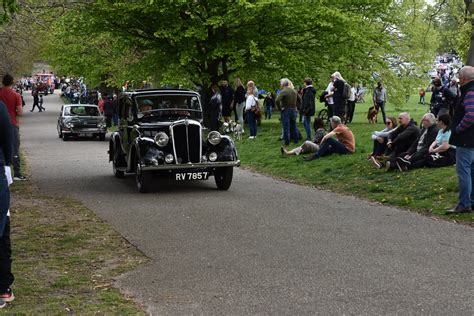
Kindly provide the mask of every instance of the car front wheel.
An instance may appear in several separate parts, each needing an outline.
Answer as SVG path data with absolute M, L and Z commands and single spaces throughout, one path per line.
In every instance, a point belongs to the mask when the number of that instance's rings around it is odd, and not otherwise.
M 115 148 L 114 149 L 113 158 L 112 163 L 114 176 L 117 178 L 123 178 L 124 176 L 124 171 L 118 169 L 118 164 L 119 154 Z
M 152 181 L 152 177 L 151 172 L 141 170 L 139 159 L 137 157 L 136 161 L 137 161 L 136 165 L 135 176 L 137 188 L 140 193 L 144 193 L 149 192 L 151 187 Z
M 216 185 L 219 190 L 228 190 L 231 185 L 233 177 L 233 167 L 226 167 L 222 168 L 218 168 L 214 173 L 214 176 Z

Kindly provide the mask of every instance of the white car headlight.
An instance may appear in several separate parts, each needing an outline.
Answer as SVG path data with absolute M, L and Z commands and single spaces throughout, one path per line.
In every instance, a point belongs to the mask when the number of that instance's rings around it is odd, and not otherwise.
M 213 131 L 208 134 L 208 139 L 209 143 L 215 146 L 219 144 L 221 142 L 221 138 L 222 138 L 220 133 L 216 131 Z
M 70 123 L 66 123 L 66 127 L 71 128 L 75 127 L 74 126 L 74 124 L 69 122 Z
M 156 144 L 161 147 L 165 147 L 168 143 L 169 142 L 169 138 L 167 134 L 163 132 L 160 132 L 156 134 L 154 139 Z
M 97 125 L 97 127 L 102 128 L 106 127 L 106 124 L 102 122 L 99 122 Z

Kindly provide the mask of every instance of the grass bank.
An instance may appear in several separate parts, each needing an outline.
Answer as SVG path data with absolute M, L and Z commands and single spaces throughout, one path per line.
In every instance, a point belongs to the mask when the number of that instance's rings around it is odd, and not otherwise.
M 434 169 L 425 168 L 402 173 L 395 171 L 391 172 L 375 169 L 367 160 L 367 156 L 372 150 L 371 131 L 384 129 L 379 112 L 379 124 L 368 124 L 366 117 L 368 108 L 371 104 L 367 102 L 357 104 L 354 120 L 349 126 L 352 130 L 356 138 L 356 154 L 343 156 L 334 155 L 309 162 L 303 161 L 301 156 L 282 157 L 280 153 L 282 142 L 278 140 L 281 130 L 278 119 L 280 113 L 275 113 L 270 120 L 263 120 L 255 140 L 247 139 L 248 129 L 242 141 L 237 141 L 237 147 L 243 167 L 293 182 L 352 195 L 380 203 L 410 209 L 425 214 L 450 220 L 466 222 L 472 225 L 474 221 L 474 213 L 451 216 L 445 216 L 443 212 L 457 203 L 458 185 L 455 167 L 449 167 Z M 407 103 L 397 107 L 389 103 L 386 107 L 387 115 L 395 116 L 402 111 L 408 111 L 419 124 L 422 115 L 427 112 L 429 106 L 417 104 L 418 98 L 412 97 Z M 304 134 L 303 124 L 298 123 L 299 130 Z M 323 107 L 322 103 L 317 103 L 317 112 Z
M 16 297 L 15 301 L 2 311 L 9 313 L 29 315 L 39 314 L 58 315 L 70 313 L 77 314 L 145 314 L 139 306 L 125 297 L 114 285 L 114 277 L 132 269 L 148 260 L 141 253 L 103 222 L 91 211 L 78 202 L 69 198 L 46 196 L 41 194 L 30 182 L 14 182 L 11 188 L 12 194 L 11 213 L 13 261 L 12 269 L 16 279 L 13 287 Z

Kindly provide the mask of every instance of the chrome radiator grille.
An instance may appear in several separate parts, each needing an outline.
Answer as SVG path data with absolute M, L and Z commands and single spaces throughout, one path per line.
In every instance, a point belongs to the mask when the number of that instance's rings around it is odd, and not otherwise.
M 170 126 L 171 132 L 175 157 L 175 161 L 179 164 L 192 163 L 199 163 L 201 160 L 201 127 L 199 123 L 195 123 L 185 120 L 174 124 Z

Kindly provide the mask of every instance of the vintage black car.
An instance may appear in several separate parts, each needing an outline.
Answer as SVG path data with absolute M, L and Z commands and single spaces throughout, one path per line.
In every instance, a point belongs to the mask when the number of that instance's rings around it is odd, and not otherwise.
M 176 181 L 205 180 L 213 175 L 218 189 L 226 190 L 231 186 L 233 175 L 233 167 L 241 165 L 232 139 L 215 131 L 209 131 L 203 127 L 203 117 L 199 94 L 193 91 L 177 89 L 147 89 L 123 94 L 119 100 L 119 124 L 118 131 L 112 134 L 109 147 L 109 159 L 112 163 L 114 175 L 119 178 L 123 177 L 125 173 L 134 173 L 137 187 L 139 192 L 146 192 L 150 190 L 153 182 L 153 176 L 170 177 Z
M 57 124 L 58 137 L 66 141 L 73 137 L 92 136 L 97 137 L 104 142 L 107 130 L 104 116 L 101 114 L 97 105 L 83 104 L 69 104 L 67 105 L 62 105 Z

